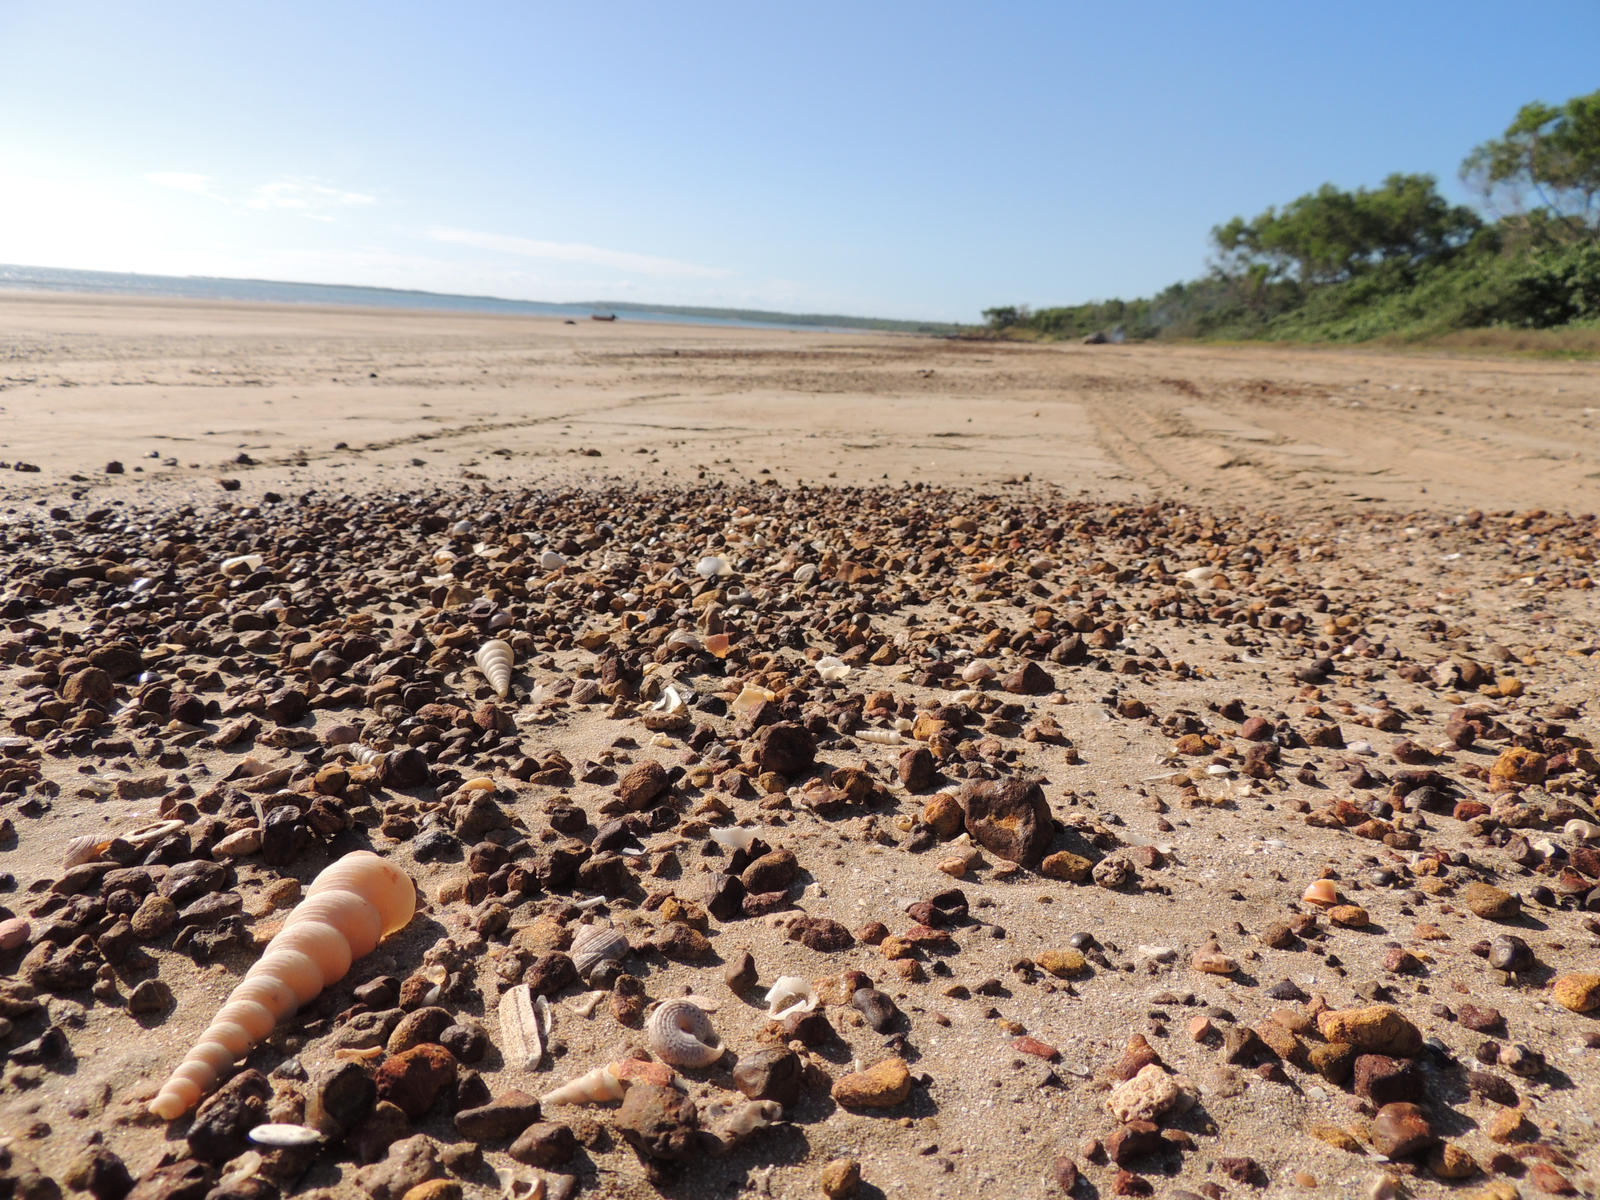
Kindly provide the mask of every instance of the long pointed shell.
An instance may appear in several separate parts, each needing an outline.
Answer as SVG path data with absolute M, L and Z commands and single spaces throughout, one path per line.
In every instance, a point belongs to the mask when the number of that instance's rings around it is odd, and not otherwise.
M 483 644 L 475 653 L 475 662 L 499 698 L 504 699 L 509 694 L 514 656 L 510 645 L 498 638 Z
M 149 1111 L 165 1120 L 174 1120 L 193 1107 L 250 1048 L 269 1034 L 275 1025 L 347 972 L 354 958 L 371 951 L 380 938 L 407 925 L 415 911 L 415 887 L 399 867 L 369 851 L 356 851 L 341 858 L 320 873 L 290 917 L 150 1104 Z
M 545 1106 L 572 1104 L 582 1105 L 603 1103 L 622 1099 L 626 1088 L 612 1068 L 613 1064 L 597 1068 L 540 1097 L 540 1105 Z
M 542 995 L 535 1000 L 528 985 L 520 984 L 509 989 L 500 1000 L 499 1016 L 504 1058 L 508 1068 L 529 1071 L 537 1071 L 545 1054 L 546 1040 L 552 1024 L 548 999 Z
M 604 963 L 618 961 L 628 953 L 630 945 L 626 937 L 608 925 L 584 925 L 576 932 L 569 954 L 580 977 L 587 978 L 592 970 Z
M 649 1048 L 665 1062 L 674 1066 L 698 1068 L 708 1066 L 723 1055 L 723 1047 L 708 1017 L 698 1006 L 686 1000 L 668 1000 L 655 1009 L 646 1023 L 646 1038 Z

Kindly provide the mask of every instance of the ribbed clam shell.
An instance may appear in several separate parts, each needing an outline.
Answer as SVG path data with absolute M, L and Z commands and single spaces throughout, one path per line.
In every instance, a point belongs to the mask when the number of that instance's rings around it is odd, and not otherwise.
M 575 934 L 569 954 L 579 975 L 586 978 L 596 967 L 608 962 L 618 961 L 628 953 L 630 945 L 626 937 L 610 926 L 602 925 L 583 925 Z

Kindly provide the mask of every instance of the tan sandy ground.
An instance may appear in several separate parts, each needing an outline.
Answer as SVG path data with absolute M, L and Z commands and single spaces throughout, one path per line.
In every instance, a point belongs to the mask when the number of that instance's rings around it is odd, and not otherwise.
M 1529 715 L 1566 703 L 1582 711 L 1569 728 L 1595 739 L 1593 597 L 1568 546 L 1545 580 L 1536 548 L 1504 529 L 1483 539 L 1453 522 L 1466 509 L 1600 511 L 1600 388 L 1587 365 L 1303 350 L 989 345 L 894 337 L 93 299 L 0 297 L 0 461 L 37 463 L 40 473 L 0 473 L 0 514 L 44 505 L 218 503 L 220 477 L 241 480 L 238 498 L 431 484 L 632 478 L 952 485 L 1016 496 L 1183 500 L 1305 539 L 1303 565 L 1281 569 L 1295 606 L 1320 589 L 1336 613 L 1423 664 L 1462 652 L 1527 681 Z M 1117 718 L 1118 696 L 1232 729 L 1205 708 L 1232 698 L 1303 727 L 1326 718 L 1279 656 L 1292 641 L 1275 632 L 1141 621 L 1131 614 L 1128 642 L 1105 661 L 1187 662 L 1195 671 L 1060 671 L 1065 700 L 1034 705 L 1066 728 L 1083 761 L 1028 743 L 1021 762 L 1046 774 L 1057 814 L 1106 816 L 1126 843 L 1168 846 L 1173 862 L 1134 894 L 977 872 L 962 883 L 984 925 L 959 929 L 949 976 L 902 984 L 867 945 L 830 957 L 803 951 L 761 920 L 727 924 L 714 939 L 724 961 L 749 946 L 764 978 L 864 969 L 897 999 L 931 1087 L 888 1116 L 857 1116 L 808 1100 L 793 1129 L 665 1188 L 668 1195 L 813 1197 L 823 1161 L 856 1155 L 872 1185 L 891 1197 L 1042 1195 L 1053 1155 L 1072 1153 L 1103 1197 L 1115 1170 L 1080 1157 L 1081 1141 L 1110 1131 L 1102 1090 L 1089 1081 L 1139 1031 L 1204 1091 L 1178 1178 L 1154 1177 L 1157 1197 L 1222 1179 L 1230 1196 L 1264 1194 L 1219 1175 L 1219 1157 L 1250 1154 L 1270 1172 L 1270 1195 L 1359 1195 L 1380 1166 L 1311 1137 L 1310 1126 L 1360 1127 L 1350 1097 L 1295 1070 L 1287 1086 L 1220 1069 L 1217 1050 L 1191 1042 L 1185 1024 L 1199 1009 L 1155 997 L 1188 992 L 1253 1024 L 1275 1007 L 1263 987 L 1285 977 L 1351 1004 L 1391 940 L 1433 954 L 1425 977 L 1389 978 L 1398 1004 L 1463 1062 L 1482 1038 L 1429 1013 L 1433 1003 L 1492 1002 L 1506 1011 L 1511 1037 L 1542 1049 L 1557 1069 L 1542 1082 L 1518 1081 L 1545 1135 L 1596 1177 L 1597 1052 L 1579 1039 L 1597 1023 L 1553 1008 L 1538 990 L 1492 987 L 1467 947 L 1501 928 L 1404 891 L 1362 886 L 1384 847 L 1306 825 L 1293 806 L 1333 794 L 1286 777 L 1230 806 L 1179 807 L 1170 788 L 1140 785 L 1168 763 L 1173 739 L 1158 724 Z M 138 1173 L 156 1161 L 165 1131 L 136 1117 L 137 1105 L 201 1027 L 238 972 L 163 952 L 160 972 L 178 994 L 177 1008 L 138 1034 L 114 1005 L 92 1005 L 71 1075 L 0 1099 L 0 1130 L 23 1133 L 26 1153 L 58 1172 L 95 1127 Z M 870 844 L 857 822 L 818 827 L 799 817 L 792 834 L 812 883 L 801 903 L 854 928 L 871 919 L 903 928 L 905 904 L 950 883 L 926 856 Z M 46 761 L 62 797 L 0 861 L 22 888 L 0 899 L 22 912 L 29 885 L 55 875 L 66 840 L 88 824 L 132 818 L 96 798 L 95 785 L 154 767 Z M 1329 932 L 1346 972 L 1306 953 L 1262 949 L 1255 940 L 1324 865 L 1336 866 L 1375 927 Z M 1350 740 L 1370 738 L 1385 769 L 1396 735 L 1365 728 L 1361 709 L 1382 694 L 1414 714 L 1404 736 L 1437 744 L 1451 707 L 1433 690 L 1384 676 L 1369 685 L 1354 670 L 1323 698 Z M 1118 949 L 1071 997 L 1015 982 L 1013 967 L 1079 929 Z M 735 1050 L 753 1045 L 762 1017 L 721 989 L 720 969 L 638 964 L 653 996 L 691 987 L 724 997 L 718 1025 Z M 538 718 L 528 738 L 579 763 L 639 728 L 587 711 Z M 614 1056 L 616 1026 L 561 1015 L 566 1055 L 533 1082 L 535 1091 Z M 1568 909 L 1528 936 L 1554 970 L 1595 969 L 1596 940 Z M 440 906 L 362 969 L 406 974 L 441 930 L 460 931 L 461 907 Z M 977 589 L 929 606 L 928 619 L 1026 621 L 1009 600 Z M 598 1195 L 654 1195 L 630 1154 L 595 1151 Z M 1212 935 L 1248 963 L 1242 982 L 1189 971 L 1188 956 Z M 830 1071 L 882 1056 L 882 1039 L 835 1015 L 845 1044 L 830 1052 Z M 1068 541 L 1051 587 L 1089 582 L 1106 548 Z M 1465 1117 L 1447 1131 L 1487 1161 L 1486 1104 L 1450 1096 Z M 866 666 L 847 685 L 937 702 L 891 667 Z M 1063 1051 L 1056 1073 L 1012 1050 L 1009 1022 Z M 524 665 L 530 686 L 591 665 L 593 656 L 574 652 Z M 867 746 L 823 758 L 891 770 L 897 750 Z M 246 863 L 239 886 L 253 912 L 274 873 Z M 195 749 L 192 757 L 219 779 L 245 754 Z M 1136 950 L 1143 943 L 1176 948 L 1176 965 L 1158 971 Z M 429 899 L 455 867 L 412 864 Z M 948 987 L 1001 980 L 993 995 L 949 996 Z M 1410 1184 L 1421 1197 L 1455 1194 L 1425 1173 Z M 574 800 L 593 812 L 609 788 L 577 786 Z M 1421 920 L 1439 921 L 1450 941 L 1418 942 Z M 1439 818 L 1445 848 L 1465 846 L 1458 823 Z M 1450 768 L 1493 762 L 1494 748 L 1462 754 Z M 0 670 L 0 717 L 20 691 Z M 1535 882 L 1488 855 L 1516 891 Z M 629 933 L 649 932 L 649 919 L 622 911 Z M 1193 547 L 1172 551 L 1177 569 L 1196 563 Z M 551 789 L 524 789 L 529 814 Z M 324 1168 L 307 1185 L 336 1184 Z
M 1542 508 L 1580 512 L 1600 509 L 1600 375 L 1591 364 L 1268 348 L 1000 345 L 899 337 L 477 316 L 56 297 L 0 297 L 0 461 L 24 460 L 45 468 L 41 476 L 5 476 L 11 493 L 57 495 L 76 472 L 96 483 L 150 481 L 209 491 L 218 474 L 255 475 L 284 484 L 480 474 L 501 483 L 557 474 L 771 476 L 786 482 L 991 484 L 1023 475 L 1103 499 L 1154 495 L 1293 512 L 1383 501 L 1406 508 Z M 111 459 L 143 473 L 108 482 L 102 471 Z M 242 452 L 275 469 L 247 471 L 228 464 Z

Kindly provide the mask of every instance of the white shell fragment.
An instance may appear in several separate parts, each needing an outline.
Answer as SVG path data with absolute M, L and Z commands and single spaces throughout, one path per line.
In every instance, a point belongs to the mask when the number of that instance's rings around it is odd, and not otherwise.
M 537 1071 L 544 1057 L 552 1020 L 549 1003 L 543 995 L 534 998 L 528 985 L 521 984 L 511 987 L 502 997 L 498 1010 L 505 1062 L 514 1070 Z
M 800 976 L 783 976 L 775 980 L 765 997 L 768 1016 L 774 1019 L 781 1019 L 793 1013 L 813 1010 L 819 1002 L 814 988 L 810 981 Z
M 705 579 L 732 574 L 732 570 L 728 563 L 720 556 L 708 555 L 699 560 L 695 568 L 696 573 Z
M 275 1148 L 297 1147 L 315 1144 L 323 1140 L 323 1135 L 316 1130 L 303 1125 L 279 1123 L 269 1123 L 256 1126 L 249 1130 L 247 1135 L 250 1140 L 258 1145 Z
M 819 676 L 826 682 L 833 682 L 843 680 L 851 673 L 851 668 L 840 659 L 833 656 L 826 656 L 816 661 L 815 668 Z
M 539 564 L 542 570 L 553 571 L 559 570 L 567 565 L 568 560 L 560 553 L 552 549 L 546 549 L 540 555 Z
M 747 850 L 756 838 L 756 831 L 742 827 L 735 826 L 731 827 L 712 828 L 708 835 L 720 845 L 727 849 L 734 851 Z

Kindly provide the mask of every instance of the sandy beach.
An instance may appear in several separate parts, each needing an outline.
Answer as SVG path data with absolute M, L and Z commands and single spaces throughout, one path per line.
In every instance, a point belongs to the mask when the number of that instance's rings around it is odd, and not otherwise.
M 0 294 L 0 1175 L 16 1193 L 263 1200 L 280 1195 L 442 1200 L 501 1197 L 514 1177 L 553 1196 L 1483 1196 L 1591 1194 L 1600 1183 L 1600 840 L 1594 565 L 1600 494 L 1600 387 L 1589 364 L 1358 350 L 1000 344 L 915 337 Z M 325 866 L 370 848 L 415 881 L 418 915 L 264 1037 L 198 1116 L 159 1121 L 147 1106 Z M 723 1055 L 651 1077 L 672 1052 L 648 1006 L 686 996 L 705 1009 Z M 549 1044 L 532 1065 L 511 1061 L 504 996 L 522 987 L 550 1002 Z M 598 1107 L 552 1102 L 553 1088 L 619 1061 L 646 1072 Z M 626 941 L 580 971 L 573 937 L 607 923 Z M 503 640 L 515 665 L 502 693 L 475 655 Z M 815 1008 L 781 1015 L 767 991 L 787 976 Z M 250 1140 L 262 1124 L 314 1128 L 306 1146 Z
M 1289 512 L 1334 504 L 1593 511 L 1600 507 L 1600 391 L 1587 364 L 1346 351 L 994 344 L 915 338 L 490 317 L 95 298 L 0 296 L 6 367 L 0 382 L 0 459 L 33 461 L 46 471 L 39 479 L 7 478 L 37 492 L 82 473 L 96 485 L 206 486 L 221 471 L 255 482 L 446 480 L 474 471 L 499 484 L 554 477 L 770 478 L 787 483 L 992 485 L 1021 476 L 1098 498 L 1177 497 Z M 124 461 L 124 479 L 102 478 L 111 460 Z M 240 453 L 259 462 L 246 470 L 233 463 Z

